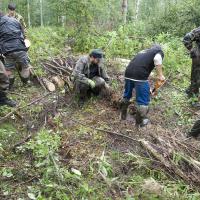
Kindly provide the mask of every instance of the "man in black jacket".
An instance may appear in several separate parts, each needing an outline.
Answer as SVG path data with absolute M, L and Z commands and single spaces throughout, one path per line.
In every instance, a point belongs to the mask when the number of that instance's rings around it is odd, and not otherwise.
M 26 84 L 29 82 L 30 73 L 30 69 L 29 60 L 27 53 L 27 49 L 24 42 L 24 38 L 23 29 L 20 24 L 15 18 L 11 18 L 7 16 L 4 16 L 1 12 L 0 17 L 0 53 L 4 55 L 5 59 L 5 67 L 8 75 L 9 75 L 10 86 L 11 88 L 14 83 L 14 72 L 16 65 L 20 66 L 20 77 L 23 83 Z
M 161 45 L 155 45 L 150 48 L 142 51 L 137 54 L 131 61 L 127 67 L 125 71 L 125 87 L 122 104 L 121 111 L 121 119 L 124 120 L 126 119 L 127 110 L 129 103 L 130 98 L 131 100 L 133 88 L 136 92 L 136 102 L 137 106 L 136 119 L 136 125 L 141 127 L 147 125 L 149 120 L 148 120 L 147 116 L 149 108 L 148 106 L 150 102 L 150 88 L 148 80 L 148 78 L 152 70 L 156 67 L 157 73 L 157 79 L 164 82 L 165 78 L 162 72 L 162 63 L 164 56 L 164 54 L 160 46 Z

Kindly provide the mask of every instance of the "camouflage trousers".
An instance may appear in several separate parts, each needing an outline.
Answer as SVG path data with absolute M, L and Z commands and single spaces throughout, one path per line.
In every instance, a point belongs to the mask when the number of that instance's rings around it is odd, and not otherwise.
M 2 61 L 0 59 L 0 91 L 4 91 L 4 90 L 8 89 L 9 85 L 9 80 L 4 66 Z
M 5 66 L 6 70 L 8 73 L 9 78 L 14 78 L 14 72 L 16 68 L 19 73 L 20 77 L 25 78 L 29 78 L 30 74 L 30 70 L 29 68 L 30 66 L 29 61 L 30 63 L 28 55 L 26 51 L 19 51 L 17 52 L 13 52 L 7 55 L 6 54 L 5 62 Z
M 91 88 L 89 85 L 78 80 L 75 81 L 75 92 L 78 97 L 82 99 L 84 99 L 90 97 L 91 94 L 98 95 L 102 92 L 102 90 L 106 89 L 105 86 L 106 84 L 104 79 L 100 77 L 95 77 L 91 80 L 95 81 L 96 85 L 96 87 L 95 88 Z
M 191 58 L 192 58 L 192 62 L 191 77 L 191 83 L 189 88 L 188 89 L 188 94 L 190 95 L 194 94 L 197 95 L 199 94 L 200 82 L 200 50 L 198 48 L 194 48 L 192 51 Z

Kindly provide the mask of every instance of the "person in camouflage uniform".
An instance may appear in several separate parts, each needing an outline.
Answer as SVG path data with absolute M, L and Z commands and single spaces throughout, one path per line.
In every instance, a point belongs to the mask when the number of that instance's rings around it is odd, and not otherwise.
M 14 83 L 15 78 L 14 73 L 14 71 L 17 65 L 19 68 L 19 74 L 22 81 L 25 85 L 29 84 L 30 72 L 30 61 L 27 52 L 27 48 L 25 45 L 23 32 L 21 24 L 15 19 L 11 17 L 6 16 L 2 13 L 0 13 L 0 53 L 4 56 L 5 66 L 10 82 L 10 89 Z
M 77 62 L 74 70 L 73 73 L 75 87 L 75 91 L 79 98 L 79 105 L 82 106 L 85 101 L 90 95 L 92 93 L 98 95 L 103 89 L 107 89 L 108 87 L 107 83 L 109 82 L 109 77 L 103 66 L 103 52 L 99 49 L 95 49 L 88 55 L 90 56 L 84 56 L 80 58 Z
M 0 106 L 6 105 L 11 107 L 15 107 L 16 106 L 16 102 L 8 98 L 7 97 L 6 90 L 8 89 L 9 85 L 9 80 L 5 69 L 4 66 L 3 61 L 4 63 L 3 57 L 4 56 L 0 55 Z
M 20 14 L 15 11 L 16 9 L 16 4 L 12 3 L 11 3 L 9 4 L 8 5 L 8 12 L 7 16 L 9 17 L 13 17 L 19 22 L 20 22 L 21 25 L 23 29 L 24 33 L 24 37 L 26 40 L 27 36 L 27 27 L 24 19 Z
M 188 97 L 197 96 L 197 98 L 199 94 L 200 82 L 200 27 L 197 28 L 186 34 L 183 40 L 183 43 L 188 50 L 189 50 L 191 58 L 192 58 L 192 62 L 191 77 L 191 83 L 186 92 L 188 95 Z M 195 47 L 193 47 L 193 42 L 197 43 L 196 44 Z

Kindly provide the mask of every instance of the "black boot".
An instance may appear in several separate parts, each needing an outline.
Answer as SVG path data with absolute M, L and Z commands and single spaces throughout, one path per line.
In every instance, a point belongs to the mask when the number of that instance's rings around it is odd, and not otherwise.
M 17 103 L 14 101 L 8 98 L 7 97 L 5 92 L 1 91 L 0 92 L 0 106 L 2 106 L 6 105 L 10 107 L 16 107 Z
M 12 90 L 14 85 L 15 79 L 16 78 L 9 78 L 9 90 Z
M 28 78 L 26 78 L 20 77 L 23 84 L 26 86 L 30 87 L 31 85 L 30 79 Z
M 185 91 L 186 95 L 187 93 L 188 98 L 197 97 L 199 96 L 199 88 L 194 87 L 196 88 L 194 88 L 190 86 L 191 87 L 188 87 Z
M 81 109 L 83 107 L 86 101 L 86 99 L 84 98 L 79 98 L 78 101 L 78 105 Z
M 192 102 L 191 105 L 193 107 L 199 109 L 200 107 L 200 102 Z
M 126 120 L 128 107 L 130 103 L 128 99 L 123 99 L 121 103 L 121 115 L 120 116 L 121 120 Z
M 76 91 L 78 98 L 78 105 L 79 107 L 83 107 L 83 106 L 90 96 L 90 87 L 86 84 L 78 82 L 76 84 Z
M 191 130 L 187 135 L 187 137 L 192 137 L 197 138 L 200 134 L 200 120 L 197 120 L 193 126 Z

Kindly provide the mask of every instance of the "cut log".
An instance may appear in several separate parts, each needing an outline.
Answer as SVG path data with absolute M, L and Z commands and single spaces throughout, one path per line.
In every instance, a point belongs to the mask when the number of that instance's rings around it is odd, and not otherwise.
M 56 76 L 52 77 L 52 80 L 55 85 L 59 88 L 63 88 L 65 83 L 59 76 Z
M 49 90 L 51 92 L 55 91 L 56 89 L 55 85 L 47 79 L 45 78 L 42 79 L 42 80 L 44 84 L 48 91 Z

